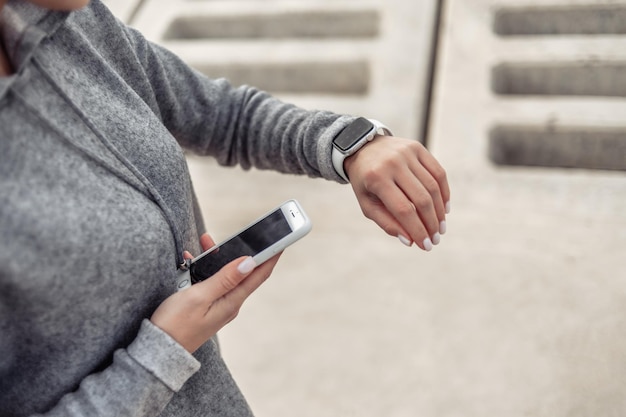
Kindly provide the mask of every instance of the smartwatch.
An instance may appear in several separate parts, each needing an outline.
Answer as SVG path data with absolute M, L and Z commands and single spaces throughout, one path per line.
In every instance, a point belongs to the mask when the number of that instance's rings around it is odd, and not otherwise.
M 343 164 L 345 159 L 349 156 L 355 153 L 366 144 L 377 136 L 393 136 L 392 132 L 384 125 L 380 122 L 372 119 L 368 119 L 361 117 L 355 120 L 343 129 L 333 140 L 332 159 L 333 166 L 338 174 L 349 183 L 349 180 L 344 170 Z

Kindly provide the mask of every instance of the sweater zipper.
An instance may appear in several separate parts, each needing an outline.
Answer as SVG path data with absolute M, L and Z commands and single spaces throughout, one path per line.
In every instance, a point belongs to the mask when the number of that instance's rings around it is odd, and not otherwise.
M 183 250 L 182 235 L 179 231 L 174 221 L 174 217 L 170 209 L 154 185 L 99 131 L 80 109 L 69 98 L 39 63 L 34 57 L 32 61 L 35 67 L 41 72 L 48 82 L 59 95 L 79 117 L 82 121 L 114 157 L 128 169 L 132 174 L 147 190 L 147 194 L 142 190 L 137 188 L 132 182 L 128 180 L 125 174 L 119 171 L 97 156 L 73 143 L 49 123 L 45 119 L 38 111 L 29 106 L 44 122 L 54 129 L 68 142 L 75 148 L 105 168 L 143 194 L 157 204 L 164 216 L 172 232 L 176 249 L 176 262 L 177 268 L 183 268 L 186 264 L 183 255 Z

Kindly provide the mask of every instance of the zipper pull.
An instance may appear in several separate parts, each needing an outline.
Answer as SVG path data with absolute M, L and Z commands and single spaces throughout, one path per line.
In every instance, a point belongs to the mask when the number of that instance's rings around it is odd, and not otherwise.
M 178 266 L 178 269 L 182 271 L 188 271 L 191 264 L 192 259 L 186 259 L 185 261 Z

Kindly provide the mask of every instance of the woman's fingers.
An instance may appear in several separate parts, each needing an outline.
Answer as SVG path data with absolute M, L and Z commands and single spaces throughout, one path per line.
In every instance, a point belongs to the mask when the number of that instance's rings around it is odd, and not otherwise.
M 209 249 L 214 246 L 215 246 L 215 243 L 211 236 L 207 233 L 205 233 L 200 236 L 200 243 L 203 251 L 205 251 Z
M 207 233 L 205 233 L 200 236 L 200 243 L 203 252 L 215 246 L 215 243 L 211 236 Z M 192 259 L 195 257 L 188 251 L 184 251 L 183 253 L 183 257 L 186 261 L 188 259 Z
M 354 155 L 346 160 L 352 185 L 358 200 L 365 215 L 374 221 L 390 235 L 397 236 L 404 244 L 409 245 L 415 242 L 424 250 L 431 250 L 433 245 L 438 244 L 442 236 L 446 231 L 446 214 L 449 209 L 450 190 L 445 172 L 433 156 L 418 142 L 397 138 L 380 137 L 367 145 Z
M 151 317 L 153 323 L 167 333 L 190 352 L 193 352 L 219 331 L 224 326 L 236 317 L 243 303 L 270 275 L 279 258 L 278 255 L 259 266 L 255 265 L 251 257 L 241 257 L 227 264 L 211 277 L 169 297 L 160 305 Z

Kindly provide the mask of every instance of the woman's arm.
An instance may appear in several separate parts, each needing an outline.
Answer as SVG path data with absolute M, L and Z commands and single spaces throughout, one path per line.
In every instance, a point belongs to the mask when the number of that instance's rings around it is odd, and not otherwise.
M 199 368 L 201 364 L 190 354 L 208 341 L 224 326 L 235 318 L 244 302 L 270 275 L 280 256 L 278 255 L 256 268 L 250 257 L 242 257 L 228 264 L 212 277 L 181 292 L 177 292 L 165 300 L 156 310 L 149 321 L 144 319 L 137 338 L 125 349 L 116 350 L 112 364 L 103 371 L 84 378 L 76 391 L 65 395 L 50 411 L 37 416 L 111 416 L 120 417 L 129 416 L 146 417 L 159 415 L 182 386 Z
M 332 138 L 354 118 L 323 111 L 308 111 L 280 101 L 267 93 L 249 86 L 233 87 L 226 79 L 211 79 L 192 69 L 169 51 L 148 41 L 138 32 L 119 23 L 136 55 L 145 79 L 149 80 L 151 97 L 143 97 L 158 111 L 162 121 L 183 147 L 199 154 L 214 156 L 221 165 L 239 165 L 245 169 L 252 167 L 325 178 L 340 181 L 333 167 L 330 153 Z
M 233 88 L 226 80 L 212 80 L 194 71 L 167 50 L 148 42 L 136 31 L 126 28 L 130 42 L 134 44 L 143 67 L 150 81 L 164 121 L 182 145 L 199 153 L 215 156 L 222 165 L 238 164 L 245 168 L 254 167 L 325 178 L 342 182 L 332 164 L 332 140 L 355 118 L 326 112 L 307 111 L 281 102 L 264 92 L 248 87 Z M 450 190 L 445 170 L 423 145 L 416 141 L 400 138 L 378 137 L 345 161 L 345 170 L 349 173 L 352 186 L 363 213 L 385 231 L 408 245 L 415 243 L 422 249 L 430 251 L 446 231 L 446 215 L 450 207 Z
M 102 372 L 85 377 L 76 391 L 65 395 L 56 406 L 44 414 L 37 414 L 45 417 L 61 416 L 65 417 L 70 416 L 158 416 L 170 401 L 172 397 L 182 386 L 200 367 L 199 362 L 176 341 L 149 321 L 145 319 L 135 340 L 125 349 L 121 349 L 115 352 L 112 364 Z

